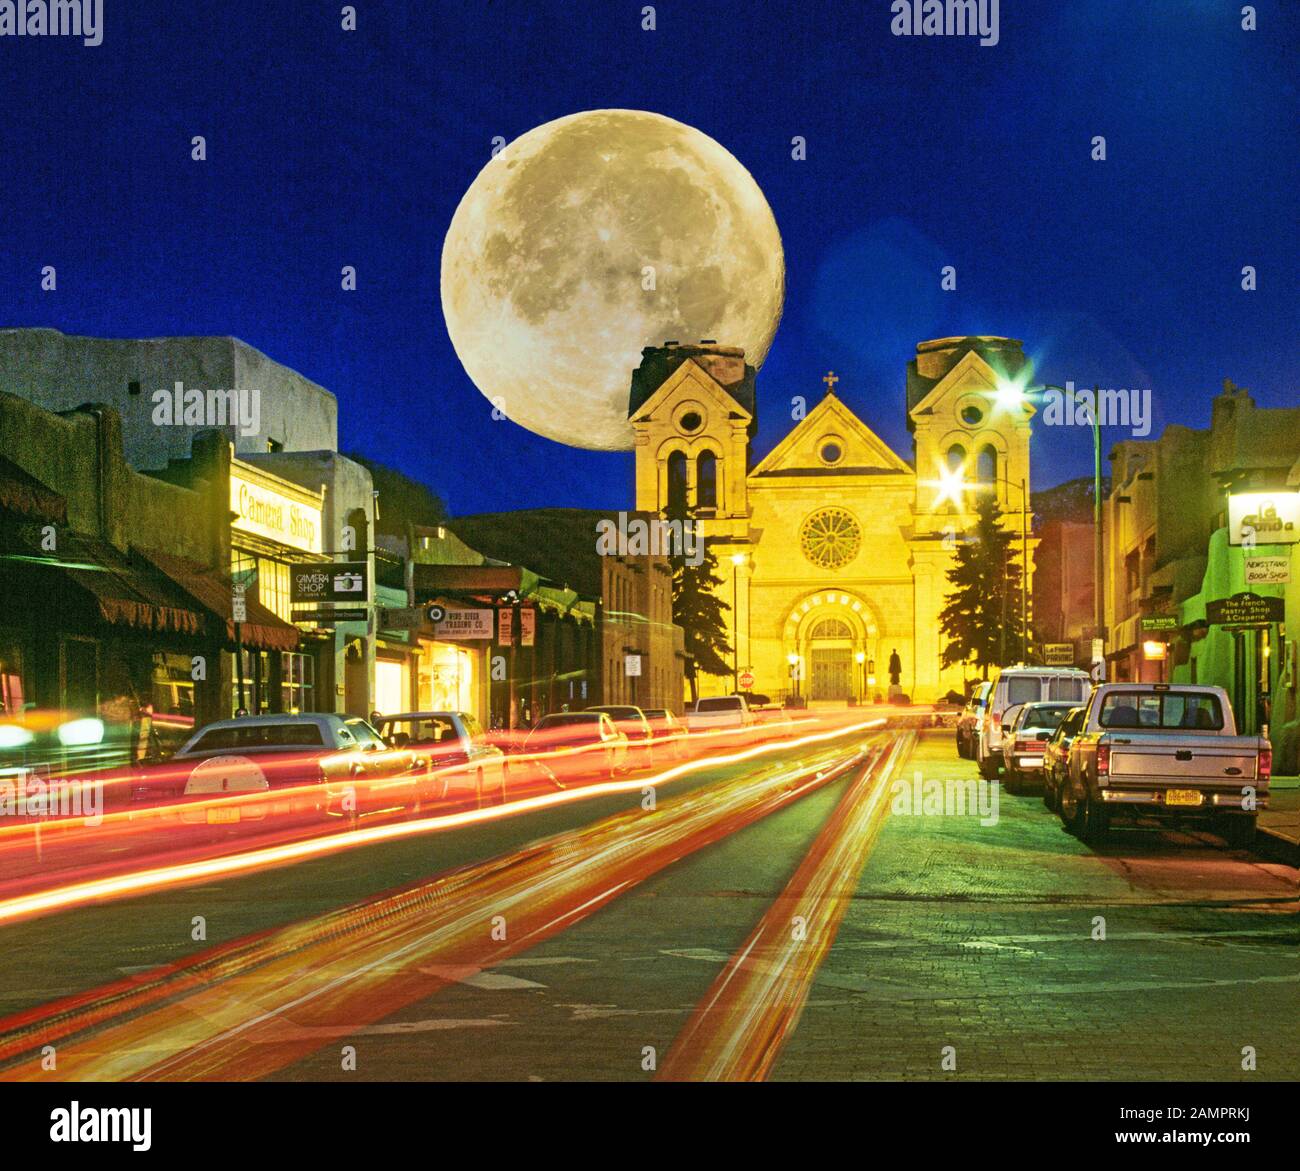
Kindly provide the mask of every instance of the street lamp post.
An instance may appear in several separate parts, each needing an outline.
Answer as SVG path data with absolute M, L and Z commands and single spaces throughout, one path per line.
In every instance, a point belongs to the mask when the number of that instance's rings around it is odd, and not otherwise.
M 1089 418 L 1093 438 L 1094 462 L 1094 637 L 1104 640 L 1106 635 L 1104 620 L 1104 565 L 1102 535 L 1101 494 L 1101 442 L 1099 412 L 1099 386 L 1094 386 Z M 1071 389 L 1054 384 L 1043 383 L 1032 392 L 1037 393 L 1054 390 L 1074 401 L 1078 393 Z M 999 398 L 1004 394 L 1017 399 L 1028 397 L 1025 391 L 1012 383 L 999 390 Z
M 746 561 L 746 553 L 736 553 L 731 555 L 731 560 L 733 567 L 733 626 L 734 634 L 733 657 L 733 694 L 739 694 L 739 641 L 738 576 L 739 569 Z

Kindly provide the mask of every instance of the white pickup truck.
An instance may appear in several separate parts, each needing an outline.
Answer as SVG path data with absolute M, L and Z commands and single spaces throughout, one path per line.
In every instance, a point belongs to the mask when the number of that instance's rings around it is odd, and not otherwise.
M 749 727 L 756 722 L 745 695 L 736 695 L 701 698 L 688 708 L 684 717 L 688 731 L 696 732 Z
M 1059 811 L 1066 828 L 1088 842 L 1101 839 L 1115 816 L 1198 821 L 1225 837 L 1231 846 L 1248 846 L 1254 837 L 1257 813 L 1266 807 L 1272 760 L 1269 742 L 1259 736 L 1238 735 L 1227 693 L 1220 687 L 1172 684 L 1116 683 L 1097 686 L 1089 699 L 1080 730 L 1069 749 L 1068 772 L 1060 791 Z

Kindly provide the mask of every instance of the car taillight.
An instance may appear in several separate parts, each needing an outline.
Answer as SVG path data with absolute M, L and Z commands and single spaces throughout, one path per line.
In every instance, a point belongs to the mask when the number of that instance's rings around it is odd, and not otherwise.
M 1262 781 L 1266 781 L 1270 779 L 1272 766 L 1272 751 L 1271 747 L 1267 747 L 1260 750 L 1258 757 L 1257 780 Z
M 1098 744 L 1096 752 L 1096 765 L 1098 774 L 1108 774 L 1110 767 L 1110 746 L 1106 744 Z

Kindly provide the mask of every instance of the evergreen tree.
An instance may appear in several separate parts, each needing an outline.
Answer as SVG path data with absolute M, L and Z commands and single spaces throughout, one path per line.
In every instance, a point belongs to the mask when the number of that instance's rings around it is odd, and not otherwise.
M 725 582 L 716 572 L 718 565 L 717 556 L 704 544 L 703 558 L 698 565 L 688 565 L 684 541 L 676 545 L 671 556 L 673 595 L 673 621 L 685 631 L 686 676 L 689 681 L 692 703 L 698 698 L 698 675 L 703 674 L 718 676 L 730 675 L 732 670 L 725 657 L 733 651 L 726 637 L 724 613 L 731 608 L 721 600 L 718 590 Z M 685 510 L 666 513 L 669 520 L 682 522 L 683 528 L 694 521 Z
M 1025 659 L 1020 610 L 1020 567 L 1012 558 L 1013 535 L 1000 526 L 1001 512 L 992 494 L 977 504 L 977 521 L 957 549 L 955 565 L 946 573 L 952 588 L 940 616 L 940 629 L 950 640 L 943 650 L 942 662 L 945 667 L 973 659 L 987 680 L 989 666 Z

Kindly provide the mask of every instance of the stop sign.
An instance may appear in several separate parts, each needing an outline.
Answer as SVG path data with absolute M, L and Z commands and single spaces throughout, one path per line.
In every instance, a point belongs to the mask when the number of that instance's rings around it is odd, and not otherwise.
M 740 673 L 738 682 L 740 687 L 747 690 L 752 688 L 754 681 L 754 677 L 752 672 L 747 671 Z

